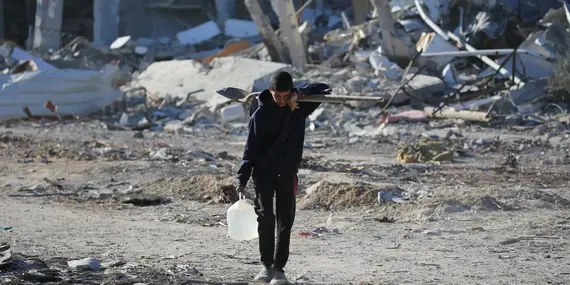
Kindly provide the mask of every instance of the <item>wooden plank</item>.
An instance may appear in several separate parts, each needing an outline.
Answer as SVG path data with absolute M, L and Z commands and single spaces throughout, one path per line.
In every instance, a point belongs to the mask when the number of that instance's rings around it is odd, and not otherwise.
M 212 55 L 204 59 L 203 62 L 209 63 L 214 59 L 220 57 L 224 57 L 232 55 L 250 47 L 249 42 L 250 41 L 244 40 L 243 41 L 235 42 L 228 45 L 221 51 L 218 53 L 214 55 Z
M 272 60 L 277 62 L 290 63 L 287 51 L 285 47 L 277 35 L 275 31 L 272 27 L 269 17 L 264 13 L 258 0 L 245 0 L 245 5 L 249 12 L 253 20 L 256 24 L 258 28 L 259 32 L 263 39 L 265 45 Z
M 298 30 L 297 18 L 295 8 L 292 0 L 272 0 L 272 5 L 279 18 L 280 27 L 282 39 L 286 46 L 293 66 L 301 72 L 306 70 L 307 59 L 302 38 Z

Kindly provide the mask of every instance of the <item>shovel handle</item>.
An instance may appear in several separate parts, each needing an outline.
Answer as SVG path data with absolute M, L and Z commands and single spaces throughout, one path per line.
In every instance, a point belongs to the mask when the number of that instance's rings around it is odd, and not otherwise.
M 381 97 L 363 96 L 355 96 L 333 95 L 305 95 L 297 99 L 298 102 L 324 102 L 339 103 L 343 103 L 347 101 L 358 101 L 379 102 L 384 102 L 385 98 Z M 249 102 L 256 97 L 260 93 L 256 92 L 250 94 L 246 97 L 237 101 L 244 103 Z
M 381 97 L 361 96 L 354 96 L 332 95 L 307 95 L 298 98 L 297 101 L 300 102 L 335 102 L 358 101 L 366 101 L 379 102 L 383 102 L 385 99 Z

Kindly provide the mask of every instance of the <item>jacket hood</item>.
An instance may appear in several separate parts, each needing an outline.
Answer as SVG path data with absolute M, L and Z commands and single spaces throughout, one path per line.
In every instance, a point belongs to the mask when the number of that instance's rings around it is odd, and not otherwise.
M 266 105 L 271 106 L 278 106 L 274 101 L 272 96 L 269 90 L 264 90 L 257 98 L 258 107 L 262 107 Z

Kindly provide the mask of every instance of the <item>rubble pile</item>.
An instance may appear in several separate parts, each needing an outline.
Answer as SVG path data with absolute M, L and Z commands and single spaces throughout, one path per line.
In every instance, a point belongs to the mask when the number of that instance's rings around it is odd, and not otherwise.
M 422 4 L 411 1 L 391 1 L 396 36 L 391 43 L 399 48 L 390 54 L 381 35 L 378 18 L 359 25 L 330 29 L 342 25 L 342 21 L 334 15 L 325 15 L 319 19 L 305 17 L 303 26 L 313 27 L 304 39 L 312 68 L 300 74 L 293 67 L 264 61 L 267 57 L 259 56 L 262 52 L 252 53 L 250 47 L 229 57 L 216 59 L 209 63 L 192 60 L 155 63 L 133 81 L 169 102 L 182 99 L 192 91 L 203 90 L 192 95 L 195 110 L 178 110 L 185 115 L 207 108 L 211 125 L 242 129 L 249 105 L 235 104 L 212 92 L 225 86 L 238 87 L 251 92 L 265 88 L 268 75 L 277 70 L 286 69 L 294 72 L 298 86 L 308 82 L 325 82 L 333 87 L 333 94 L 340 95 L 384 97 L 388 104 L 381 105 L 367 101 L 349 101 L 345 105 L 325 104 L 310 117 L 309 130 L 329 130 L 336 134 L 347 134 L 351 137 L 385 135 L 392 132 L 386 125 L 395 121 L 429 121 L 433 119 L 461 120 L 511 126 L 543 124 L 565 113 L 568 106 L 565 102 L 550 95 L 549 88 L 557 62 L 562 59 L 569 44 L 567 38 L 568 18 L 557 15 L 567 9 L 566 5 L 552 6 L 558 10 L 525 11 L 523 18 L 518 10 L 500 1 L 490 4 L 475 2 L 444 1 L 442 5 L 426 0 Z M 188 122 L 179 125 L 185 120 L 171 115 L 168 124 L 176 126 L 165 128 L 166 122 L 157 128 L 178 133 L 188 127 Z M 326 27 L 319 22 L 325 17 L 332 21 Z M 498 10 L 507 13 L 512 18 L 498 17 Z M 197 80 L 186 80 L 173 74 L 182 74 Z M 156 74 L 161 73 L 172 77 L 161 79 Z M 401 107 L 407 104 L 412 108 L 402 111 Z M 230 127 L 226 122 L 238 122 Z M 462 15 L 460 19 L 451 15 Z
M 112 81 L 113 88 L 121 86 L 122 97 L 110 96 L 96 107 L 73 112 L 65 111 L 65 102 L 42 98 L 41 105 L 35 108 L 44 110 L 51 105 L 57 106 L 58 112 L 41 112 L 35 109 L 32 113 L 47 116 L 51 114 L 90 114 L 120 99 L 145 104 L 125 106 L 117 118 L 117 126 L 139 130 L 147 129 L 180 134 L 192 132 L 194 127 L 214 127 L 241 134 L 248 117 L 249 104 L 237 104 L 215 92 L 226 87 L 236 87 L 249 92 L 260 91 L 267 87 L 270 75 L 279 69 L 294 73 L 298 86 L 308 82 L 324 82 L 332 87 L 334 95 L 381 97 L 386 102 L 350 101 L 343 105 L 326 103 L 310 117 L 309 130 L 329 130 L 338 135 L 347 134 L 352 138 L 365 136 L 372 137 L 395 132 L 387 126 L 394 121 L 427 122 L 438 119 L 480 122 L 493 125 L 528 126 L 546 123 L 566 113 L 568 107 L 562 74 L 568 46 L 568 5 L 549 0 L 530 10 L 527 0 L 515 5 L 512 1 L 470 1 L 434 0 L 390 1 L 391 20 L 380 17 L 376 9 L 363 24 L 352 25 L 347 15 L 320 11 L 304 7 L 297 12 L 301 21 L 298 29 L 307 53 L 308 69 L 302 71 L 287 63 L 271 62 L 265 40 L 261 42 L 263 28 L 253 21 L 228 19 L 221 29 L 213 20 L 180 32 L 174 37 L 154 39 L 125 36 L 118 38 L 109 46 L 96 48 L 84 39 L 77 39 L 44 60 L 5 44 L 0 51 L 6 74 L 41 71 L 46 72 L 59 72 L 67 58 L 92 62 L 88 66 L 100 70 L 113 63 L 116 68 Z M 16 109 L 9 118 L 26 117 L 26 113 Z M 282 36 L 283 31 L 276 30 L 275 35 Z M 142 94 L 143 100 L 135 100 Z
M 79 259 L 68 259 L 57 257 L 42 260 L 37 257 L 15 253 L 11 259 L 7 262 L 0 263 L 0 283 L 5 284 L 40 284 L 44 283 L 57 284 L 91 284 L 95 282 L 106 283 L 131 284 L 148 284 L 144 282 L 159 284 L 198 282 L 203 282 L 203 274 L 194 267 L 183 265 L 174 266 L 168 269 L 157 269 L 131 262 L 126 262 L 119 258 L 110 255 L 103 261 L 90 257 Z M 3 254 L 9 254 L 11 245 L 0 243 L 0 262 Z
M 491 4 L 472 1 L 426 1 L 421 4 L 417 1 L 392 1 L 392 15 L 397 23 L 396 32 L 401 38 L 394 39 L 397 44 L 403 44 L 416 55 L 408 57 L 408 67 L 395 64 L 403 59 L 400 54 L 389 54 L 384 47 L 385 43 L 377 36 L 382 30 L 370 28 L 374 19 L 364 25 L 347 30 L 339 30 L 329 33 L 327 40 L 328 46 L 338 46 L 339 41 L 345 40 L 344 49 L 331 65 L 331 57 L 326 68 L 315 69 L 305 74 L 305 80 L 329 81 L 337 93 L 391 98 L 390 104 L 398 105 L 409 101 L 413 107 L 434 106 L 439 108 L 424 111 L 428 116 L 479 121 L 499 119 L 512 125 L 524 124 L 530 116 L 530 123 L 536 123 L 533 114 L 544 110 L 551 103 L 558 103 L 556 113 L 565 112 L 569 105 L 559 100 L 552 102 L 548 94 L 549 80 L 553 75 L 557 62 L 564 59 L 568 46 L 568 20 L 563 12 L 568 10 L 568 5 L 545 4 L 559 9 L 551 10 L 526 11 L 524 17 L 506 1 L 498 1 Z M 368 108 L 369 105 L 352 104 L 353 107 Z M 514 17 L 504 17 L 505 13 Z M 440 112 L 445 105 L 445 112 Z

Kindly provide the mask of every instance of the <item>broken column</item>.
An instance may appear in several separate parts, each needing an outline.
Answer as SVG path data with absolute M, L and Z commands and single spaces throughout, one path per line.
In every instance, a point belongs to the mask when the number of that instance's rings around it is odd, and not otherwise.
M 393 35 L 395 34 L 394 21 L 392 17 L 391 9 L 389 5 L 389 0 L 373 0 L 373 2 L 380 27 L 380 29 L 382 32 L 382 46 L 384 55 L 389 58 L 393 58 L 396 53 L 395 45 Z
M 33 45 L 34 48 L 42 51 L 47 51 L 50 49 L 56 50 L 60 48 L 61 42 L 61 30 L 64 0 L 37 0 L 36 5 L 36 15 Z
M 367 21 L 366 20 L 368 14 L 373 8 L 372 4 L 370 0 L 352 0 L 353 13 L 354 17 L 354 24 L 358 25 L 363 23 Z
M 259 2 L 259 0 L 245 0 L 245 4 L 253 20 L 256 24 L 258 28 L 260 34 L 271 58 L 273 61 L 280 62 L 288 63 L 288 55 L 284 45 L 276 34 L 275 30 L 272 28 L 270 18 L 263 11 Z
M 216 22 L 219 28 L 223 30 L 225 25 L 226 20 L 229 18 L 228 5 L 229 0 L 215 0 L 216 12 L 217 13 L 216 18 Z
M 93 0 L 93 7 L 94 21 L 93 30 L 93 44 L 96 46 L 101 46 L 110 44 L 119 37 L 119 10 L 120 0 Z
M 219 28 L 222 30 L 224 29 L 225 23 L 228 19 L 233 17 L 235 14 L 235 0 L 215 0 L 216 10 L 216 22 Z
M 281 37 L 287 48 L 290 56 L 292 65 L 300 71 L 303 72 L 306 68 L 307 59 L 306 56 L 305 49 L 302 38 L 298 30 L 298 23 L 295 8 L 292 0 L 272 0 L 272 6 L 279 18 L 279 24 L 281 32 Z
M 4 37 L 5 24 L 4 23 L 4 0 L 0 0 L 0 39 L 3 39 Z

